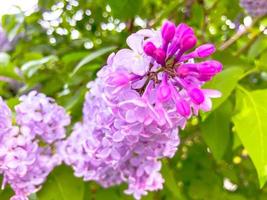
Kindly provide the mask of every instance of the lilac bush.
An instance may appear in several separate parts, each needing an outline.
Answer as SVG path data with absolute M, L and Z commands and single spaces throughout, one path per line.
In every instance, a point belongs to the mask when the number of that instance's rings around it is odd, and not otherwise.
M 10 50 L 12 47 L 12 43 L 8 38 L 6 34 L 0 24 L 0 52 L 4 52 Z
M 65 137 L 65 127 L 70 123 L 70 119 L 68 115 L 66 115 L 64 108 L 57 105 L 52 98 L 47 97 L 43 94 L 38 94 L 34 91 L 27 95 L 20 97 L 21 103 L 15 107 L 16 113 L 16 121 L 18 125 L 29 128 L 32 135 L 34 137 L 38 135 L 47 143 L 52 143 L 57 140 L 59 140 Z
M 248 13 L 249 14 L 253 16 L 262 16 L 266 14 L 267 14 L 267 1 L 265 0 L 240 0 L 240 4 L 242 8 L 243 7 Z
M 38 191 L 48 175 L 57 165 L 61 164 L 62 160 L 57 151 L 59 143 L 65 136 L 65 128 L 70 122 L 70 118 L 66 113 L 63 108 L 56 104 L 53 99 L 47 97 L 43 94 L 39 94 L 35 91 L 23 96 L 19 99 L 21 101 L 15 108 L 16 120 L 16 124 L 12 125 L 12 120 L 11 111 L 4 102 L 0 99 L 0 117 L 1 121 L 0 123 L 1 129 L 0 136 L 0 171 L 3 175 L 2 189 L 6 184 L 10 184 L 11 188 L 15 191 L 15 195 L 10 199 L 15 200 L 21 200 L 28 199 L 27 196 Z
M 6 104 L 2 99 L 0 96 L 0 111 L 1 109 L 0 116 L 0 138 L 2 138 L 4 134 L 10 130 L 12 126 L 12 119 L 11 121 L 12 115 L 11 110 L 9 108 Z
M 128 37 L 127 42 L 129 49 L 124 49 L 110 55 L 105 66 L 98 72 L 96 80 L 88 84 L 89 91 L 86 95 L 83 111 L 83 120 L 75 125 L 73 132 L 69 138 L 62 143 L 60 150 L 65 162 L 73 167 L 76 176 L 81 177 L 86 181 L 93 180 L 105 187 L 119 184 L 124 182 L 128 184 L 128 188 L 125 193 L 134 196 L 135 199 L 139 199 L 149 191 L 162 189 L 164 180 L 160 172 L 161 166 L 161 159 L 167 157 L 173 157 L 180 142 L 178 133 L 180 128 L 184 128 L 188 120 L 194 115 L 198 115 L 199 111 L 209 111 L 211 107 L 211 98 L 220 97 L 220 92 L 202 88 L 203 84 L 222 70 L 222 65 L 214 60 L 207 60 L 200 62 L 195 61 L 209 56 L 216 50 L 213 44 L 205 44 L 195 48 L 197 39 L 192 28 L 184 24 L 180 24 L 176 27 L 173 23 L 166 21 L 160 31 L 144 29 L 137 32 Z

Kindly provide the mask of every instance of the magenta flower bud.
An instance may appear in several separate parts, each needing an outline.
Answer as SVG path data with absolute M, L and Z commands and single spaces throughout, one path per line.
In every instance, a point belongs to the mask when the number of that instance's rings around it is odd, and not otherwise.
M 181 115 L 185 117 L 188 117 L 190 115 L 191 111 L 189 104 L 184 100 L 183 99 L 181 100 L 177 102 L 176 101 L 176 106 L 177 112 Z
M 197 42 L 197 37 L 196 39 L 195 35 L 189 34 L 187 34 L 181 38 L 181 45 L 180 45 L 183 52 L 188 51 L 190 49 L 191 49 L 195 46 Z
M 192 72 L 195 72 L 196 70 L 196 65 L 194 64 L 184 64 L 180 66 L 181 67 L 176 68 L 176 73 L 177 73 L 179 77 L 183 78 L 187 76 Z
M 217 61 L 213 60 L 209 60 L 211 61 L 205 61 L 199 64 L 198 67 L 198 71 L 203 74 L 212 75 L 214 75 L 222 71 L 222 67 L 223 68 L 221 63 Z
M 158 63 L 162 65 L 163 65 L 165 64 L 166 54 L 164 50 L 160 48 L 157 48 L 153 53 L 153 57 L 156 61 Z
M 207 82 L 205 81 L 210 81 L 212 77 L 210 76 L 205 75 L 201 74 L 197 77 L 198 79 L 198 80 L 203 81 Z
M 203 93 L 200 89 L 196 88 L 194 88 L 189 91 L 189 95 L 191 99 L 194 103 L 199 105 L 200 104 L 204 102 L 205 98 Z
M 198 67 L 198 71 L 200 75 L 210 76 L 214 76 L 217 72 L 217 69 L 215 67 L 205 64 L 200 64 Z
M 216 49 L 214 45 L 212 44 L 205 44 L 203 45 L 202 45 L 195 50 L 196 53 L 198 57 L 203 58 L 207 57 L 214 53 Z
M 180 38 L 186 34 L 190 34 L 194 35 L 193 29 L 187 25 L 183 23 L 182 23 L 178 25 L 176 29 L 175 35 L 179 38 Z
M 157 91 L 157 98 L 160 102 L 164 102 L 168 101 L 171 97 L 171 89 L 169 85 L 168 86 L 167 78 L 168 78 L 166 74 L 164 74 L 163 77 L 162 82 L 159 87 Z
M 149 56 L 153 56 L 153 53 L 156 49 L 155 45 L 151 42 L 149 42 L 145 44 L 143 50 L 144 48 L 144 52 Z
M 205 62 L 209 63 L 216 69 L 217 73 L 221 72 L 223 68 L 222 64 L 219 62 L 215 60 L 209 60 L 211 61 L 207 61 Z
M 175 36 L 172 41 L 168 49 L 168 53 L 169 57 L 172 57 L 177 51 L 180 47 L 180 39 L 176 36 Z
M 205 61 L 201 63 L 198 64 L 197 70 L 199 74 L 198 80 L 199 79 L 201 81 L 206 81 L 211 80 L 211 78 L 222 70 L 222 64 L 220 62 L 213 60 L 209 61 Z
M 163 25 L 161 31 L 162 38 L 167 42 L 169 42 L 173 39 L 175 32 L 175 28 L 176 30 L 175 24 L 169 21 L 166 21 Z

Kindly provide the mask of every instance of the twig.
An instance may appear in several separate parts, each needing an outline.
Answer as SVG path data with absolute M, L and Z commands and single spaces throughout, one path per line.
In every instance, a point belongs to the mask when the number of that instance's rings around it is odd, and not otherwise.
M 224 50 L 230 46 L 237 41 L 240 37 L 249 32 L 251 28 L 263 18 L 264 17 L 259 17 L 255 18 L 255 19 L 250 26 L 246 27 L 242 30 L 241 31 L 237 31 L 233 36 L 222 44 L 219 48 L 219 50 L 222 50 L 220 51 Z
M 255 34 L 250 40 L 247 44 L 246 44 L 233 55 L 235 56 L 239 56 L 243 53 L 247 51 L 254 43 L 261 35 L 261 32 L 259 32 Z
M 133 32 L 134 24 L 134 19 L 130 19 L 127 23 L 127 28 L 128 32 L 132 33 Z

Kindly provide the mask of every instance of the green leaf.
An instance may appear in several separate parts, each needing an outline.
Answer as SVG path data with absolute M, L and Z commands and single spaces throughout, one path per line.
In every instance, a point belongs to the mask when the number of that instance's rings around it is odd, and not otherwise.
M 2 52 L 1 54 L 0 52 L 0 76 L 2 76 L 12 78 L 16 80 L 21 80 L 21 78 L 15 71 L 15 66 L 14 64 L 10 62 L 10 56 L 6 53 Z
M 3 200 L 10 200 L 10 199 L 14 194 L 14 193 L 10 187 L 8 185 L 4 190 L 0 190 L 0 199 Z
M 16 105 L 20 103 L 19 99 L 17 98 L 19 97 L 13 97 L 15 98 L 10 98 L 7 100 L 6 101 L 7 105 L 11 108 L 13 109 Z
M 138 13 L 139 10 L 142 6 L 142 0 L 122 0 L 124 1 L 118 0 L 109 0 L 107 1 L 111 8 L 111 11 L 114 16 L 114 17 L 125 20 L 130 18 L 134 18 Z
M 112 187 L 113 188 L 101 188 L 96 192 L 95 196 L 95 200 L 118 200 L 119 198 L 118 193 L 117 195 L 116 191 L 117 193 L 116 188 Z
M 3 16 L 2 19 L 2 26 L 5 30 L 7 34 L 9 40 L 11 41 L 16 40 L 17 37 L 21 30 L 24 19 L 24 14 L 23 16 L 22 12 L 15 15 L 9 14 Z
M 218 51 L 214 54 L 213 58 L 219 61 L 223 64 L 224 68 L 224 69 L 232 67 L 243 66 L 247 65 L 247 64 L 246 60 L 242 59 L 237 59 L 236 56 L 232 55 L 231 51 Z M 225 59 L 226 58 L 228 59 Z
M 253 44 L 249 50 L 248 55 L 248 57 L 253 59 L 259 56 L 263 51 L 267 49 L 267 40 L 266 36 L 264 36 L 259 38 L 258 38 L 254 44 Z
M 164 183 L 166 187 L 170 190 L 174 197 L 175 197 L 180 200 L 184 199 L 184 198 L 181 192 L 180 187 L 179 189 L 176 181 L 174 177 L 173 171 L 172 170 L 168 165 L 168 163 L 166 159 L 165 161 L 167 162 L 163 162 L 162 173 L 165 180 L 165 183 Z
M 233 118 L 235 129 L 242 143 L 248 152 L 255 166 L 257 171 L 260 184 L 261 188 L 267 180 L 267 119 L 267 107 L 266 103 L 267 95 L 267 90 L 258 90 L 250 92 L 239 86 L 240 91 L 237 94 L 237 110 L 239 111 Z
M 222 158 L 226 151 L 229 144 L 230 134 L 230 125 L 232 106 L 231 102 L 228 100 L 229 101 L 225 101 L 222 105 L 209 115 L 206 119 L 201 125 L 202 135 L 204 139 L 204 140 L 209 147 L 214 157 L 218 160 L 222 159 Z
M 162 23 L 162 20 L 168 16 L 169 16 L 169 14 L 175 11 L 183 2 L 183 0 L 176 0 L 174 1 L 170 1 L 168 5 L 167 3 L 166 5 L 167 6 L 158 13 L 157 14 L 156 18 L 154 19 L 153 26 L 157 26 L 161 24 L 159 23 Z
M 22 65 L 21 69 L 28 77 L 32 77 L 38 70 L 46 64 L 52 63 L 57 61 L 59 59 L 56 56 L 52 55 L 50 56 L 48 56 L 38 60 L 35 60 L 27 62 L 26 63 Z
M 233 141 L 232 150 L 235 150 L 241 146 L 242 144 L 237 134 L 235 132 L 233 135 Z
M 230 95 L 231 93 L 235 88 L 239 79 L 243 73 L 243 69 L 239 67 L 232 67 L 224 70 L 219 74 L 213 78 L 214 79 L 206 84 L 205 83 L 205 88 L 215 89 L 220 91 L 222 94 L 223 95 L 219 98 L 213 99 L 213 106 L 212 110 L 214 110 L 220 106 Z
M 66 54 L 62 57 L 62 61 L 67 64 L 75 62 L 80 60 L 86 56 L 88 55 L 88 51 L 79 51 L 77 52 L 73 52 Z
M 113 50 L 117 48 L 114 46 L 110 46 L 112 47 L 108 47 L 100 49 L 90 54 L 84 58 L 78 63 L 74 69 L 71 74 L 71 76 L 75 75 L 79 69 L 93 60 Z
M 256 60 L 255 62 L 258 68 L 262 70 L 267 71 L 267 52 L 265 52 L 261 54 L 259 60 Z
M 203 21 L 204 17 L 204 10 L 202 6 L 200 4 L 196 3 L 192 5 L 192 14 L 193 14 L 190 20 L 191 23 L 194 24 L 198 25 L 203 23 L 204 19 Z
M 39 200 L 83 200 L 84 192 L 84 182 L 80 179 L 74 177 L 73 172 L 71 169 L 65 166 L 61 166 L 57 168 L 49 175 L 49 176 L 41 191 L 37 194 Z
M 1 54 L 0 52 L 0 76 L 2 76 L 12 78 L 18 80 L 20 80 L 21 79 L 15 71 L 15 68 L 14 64 L 10 62 L 10 56 L 6 53 L 2 52 Z

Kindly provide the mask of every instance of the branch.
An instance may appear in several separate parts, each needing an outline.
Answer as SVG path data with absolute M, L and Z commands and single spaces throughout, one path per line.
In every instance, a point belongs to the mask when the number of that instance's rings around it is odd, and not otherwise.
M 255 34 L 250 40 L 247 44 L 246 44 L 233 55 L 238 56 L 239 56 L 243 53 L 247 51 L 254 43 L 261 35 L 262 32 L 259 32 Z
M 222 44 L 219 48 L 219 50 L 223 51 L 224 50 L 230 46 L 234 43 L 241 37 L 245 34 L 249 32 L 253 26 L 259 22 L 264 16 L 260 17 L 258 17 L 253 21 L 251 25 L 240 31 L 238 31 L 230 38 Z

